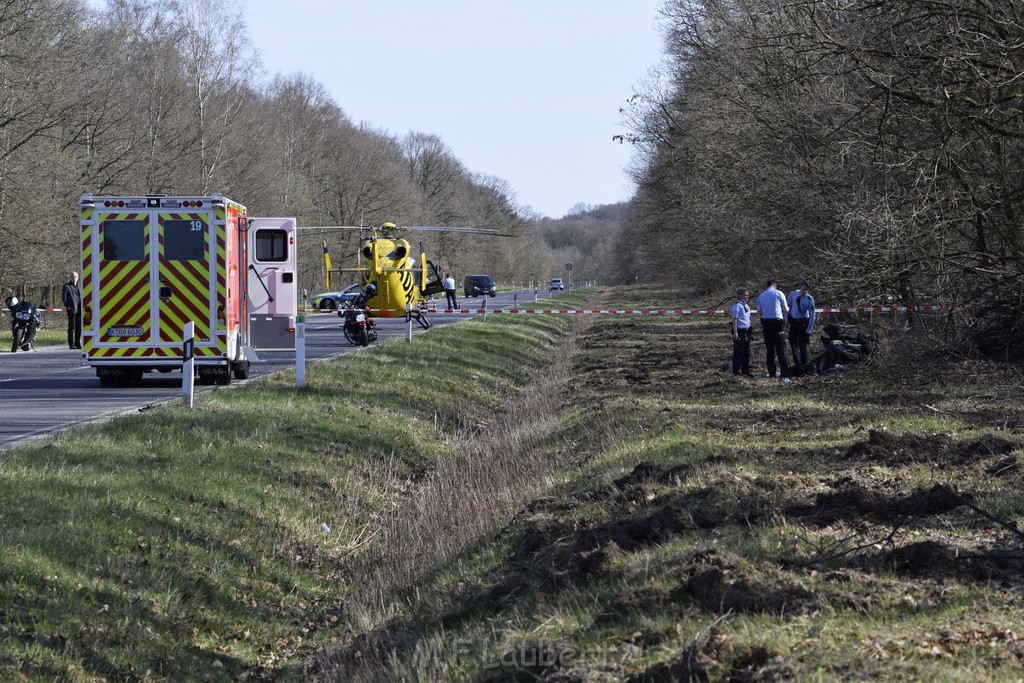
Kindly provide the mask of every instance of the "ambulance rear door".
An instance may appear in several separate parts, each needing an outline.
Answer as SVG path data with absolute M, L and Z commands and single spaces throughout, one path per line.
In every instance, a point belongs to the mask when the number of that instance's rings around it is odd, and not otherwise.
M 156 240 L 154 215 L 147 207 L 145 198 L 101 198 L 96 200 L 91 238 L 83 246 L 83 305 L 89 313 L 86 349 L 90 360 L 105 364 L 132 363 L 151 358 L 158 339 L 158 326 L 153 323 L 156 294 L 154 286 L 154 244 Z
M 272 350 L 295 351 L 295 324 L 297 312 L 296 273 L 296 220 L 292 218 L 251 218 L 247 235 L 249 262 L 247 269 L 247 290 L 250 344 L 256 350 Z
M 223 342 L 217 334 L 216 306 L 217 302 L 217 241 L 215 237 L 218 228 L 211 201 L 207 198 L 200 200 L 174 198 L 158 198 L 162 205 L 155 212 L 157 241 L 154 246 L 156 271 L 155 284 L 154 328 L 159 330 L 157 355 L 179 358 L 185 326 L 189 321 L 194 323 L 194 350 L 198 365 L 206 361 L 222 362 Z

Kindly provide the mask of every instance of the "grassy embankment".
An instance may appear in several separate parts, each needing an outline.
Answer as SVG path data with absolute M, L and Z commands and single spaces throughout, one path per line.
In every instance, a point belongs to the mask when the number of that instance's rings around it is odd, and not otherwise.
M 0 470 L 2 676 L 144 678 L 320 677 L 326 680 L 727 680 L 814 679 L 1005 680 L 1017 677 L 1024 655 L 1021 580 L 1021 439 L 1024 417 L 1019 373 L 982 364 L 934 359 L 925 367 L 905 367 L 894 343 L 872 367 L 845 374 L 783 382 L 733 378 L 725 365 L 729 346 L 724 318 L 493 318 L 432 332 L 410 344 L 385 344 L 309 371 L 309 391 L 295 393 L 289 377 L 204 397 L 196 411 L 167 408 L 7 455 Z M 603 302 L 618 307 L 677 305 L 654 291 L 630 292 L 631 299 Z
M 1024 510 L 1021 442 L 1024 414 L 1019 370 L 932 356 L 913 368 L 905 364 L 906 342 L 897 335 L 873 366 L 850 373 L 782 381 L 733 377 L 726 366 L 729 347 L 725 318 L 608 318 L 596 321 L 579 337 L 557 430 L 545 442 L 557 457 L 552 490 L 543 491 L 503 528 L 472 546 L 424 583 L 388 624 L 358 634 L 346 647 L 323 654 L 321 677 L 355 679 L 616 681 L 621 680 L 1018 680 L 1024 658 L 1021 576 L 1024 537 L 1015 524 Z M 607 306 L 678 305 L 655 291 Z
M 570 321 L 534 318 L 528 322 L 495 316 L 418 335 L 413 344 L 391 342 L 308 368 L 306 390 L 294 390 L 294 376 L 286 374 L 239 390 L 218 391 L 197 398 L 195 411 L 171 405 L 4 453 L 0 461 L 0 679 L 233 679 L 270 672 L 283 664 L 327 647 L 340 635 L 383 620 L 373 598 L 407 582 L 425 565 L 444 557 L 462 536 L 451 529 L 409 529 L 409 521 L 457 524 L 472 534 L 466 514 L 441 516 L 430 505 L 443 472 L 460 462 L 460 474 L 481 470 L 481 430 L 500 435 L 508 444 L 531 436 L 520 429 L 547 386 Z M 508 491 L 496 491 L 495 514 L 520 502 L 519 479 L 530 481 L 530 454 L 505 450 L 493 463 L 502 466 Z M 467 484 L 441 493 L 473 506 L 482 494 Z M 488 529 L 488 512 L 474 508 L 469 521 Z M 396 513 L 420 507 L 420 518 Z M 374 563 L 361 559 L 372 550 Z

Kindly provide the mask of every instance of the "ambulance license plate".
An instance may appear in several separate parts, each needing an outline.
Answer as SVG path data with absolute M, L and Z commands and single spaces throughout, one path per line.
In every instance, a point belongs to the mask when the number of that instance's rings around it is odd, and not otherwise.
M 107 335 L 109 337 L 141 337 L 143 334 L 143 328 L 140 326 L 113 326 L 108 328 Z

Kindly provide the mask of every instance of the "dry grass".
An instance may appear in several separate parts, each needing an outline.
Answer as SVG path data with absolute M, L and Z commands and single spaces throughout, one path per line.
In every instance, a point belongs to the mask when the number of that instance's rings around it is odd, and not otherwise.
M 545 422 L 543 433 L 563 469 L 501 528 L 451 554 L 436 571 L 420 574 L 389 622 L 365 631 L 323 656 L 310 674 L 380 680 L 847 680 L 852 677 L 891 680 L 1010 680 L 1024 662 L 1021 571 L 1024 566 L 1024 538 L 1015 525 L 1024 510 L 1018 491 L 1024 486 L 1024 396 L 1016 369 L 933 353 L 930 345 L 911 363 L 906 339 L 886 347 L 872 367 L 784 384 L 777 380 L 733 378 L 728 369 L 728 340 L 721 319 L 602 319 L 580 333 L 558 425 Z M 668 305 L 658 291 L 639 292 L 651 303 Z M 632 299 L 607 305 L 637 305 Z
M 447 435 L 445 448 L 455 455 L 441 462 L 414 485 L 408 496 L 381 521 L 368 550 L 352 569 L 354 584 L 366 587 L 355 598 L 363 604 L 363 611 L 377 621 L 394 616 L 393 609 L 382 615 L 377 606 L 392 602 L 396 592 L 417 584 L 472 541 L 493 530 L 533 496 L 562 477 L 559 469 L 563 462 L 550 440 L 563 400 L 578 331 L 584 324 L 575 320 L 574 329 L 555 350 L 549 366 L 524 387 L 505 400 L 489 419 Z
M 1016 369 L 933 353 L 908 361 L 906 338 L 886 347 L 870 368 L 787 383 L 731 377 L 723 318 L 512 319 L 496 317 L 420 336 L 416 344 L 384 344 L 310 372 L 303 393 L 285 376 L 239 392 L 215 392 L 192 412 L 167 408 L 8 454 L 1 468 L 0 673 L 13 679 L 546 680 L 1004 680 L 1016 677 L 1024 660 L 1021 575 L 1024 540 L 1016 525 L 1024 510 L 1024 390 Z M 665 292 L 613 291 L 608 306 L 669 305 Z

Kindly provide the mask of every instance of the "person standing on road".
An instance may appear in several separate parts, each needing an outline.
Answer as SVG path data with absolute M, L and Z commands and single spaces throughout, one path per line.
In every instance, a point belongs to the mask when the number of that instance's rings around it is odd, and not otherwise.
M 79 284 L 79 273 L 71 271 L 67 282 L 63 285 L 62 294 L 62 300 L 68 319 L 68 331 L 67 335 L 69 348 L 74 349 L 81 349 L 82 321 L 82 296 Z
M 764 337 L 764 341 L 766 348 L 766 360 L 769 376 L 776 377 L 776 357 L 779 364 L 779 374 L 784 377 L 789 374 L 789 368 L 785 352 L 785 337 L 784 328 L 785 318 L 789 311 L 789 307 L 785 295 L 777 289 L 777 282 L 769 280 L 765 291 L 760 294 L 757 299 L 757 308 Z
M 747 289 L 741 287 L 736 290 L 737 302 L 731 307 L 732 323 L 733 353 L 732 362 L 732 371 L 734 375 L 743 375 L 749 377 L 753 376 L 750 369 L 751 316 L 748 301 L 749 294 Z
M 458 308 L 455 289 L 456 285 L 455 281 L 451 274 L 447 273 L 443 281 L 443 286 L 446 295 L 448 308 L 454 310 Z
M 809 350 L 810 335 L 815 319 L 815 301 L 808 291 L 809 287 L 807 281 L 803 281 L 788 295 L 789 315 L 789 341 L 794 363 L 794 369 L 805 374 L 810 374 L 812 370 L 810 365 Z

